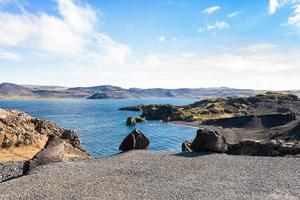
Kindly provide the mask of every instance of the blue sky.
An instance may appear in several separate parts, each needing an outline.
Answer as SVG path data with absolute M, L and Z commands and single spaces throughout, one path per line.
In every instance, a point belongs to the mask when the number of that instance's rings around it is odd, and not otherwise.
M 41 1 L 25 0 L 0 0 L 0 82 L 13 82 L 23 84 L 44 84 L 69 86 L 111 84 L 126 87 L 166 87 L 170 88 L 185 87 L 210 87 L 225 86 L 239 88 L 272 89 L 299 89 L 300 61 L 300 0 L 217 0 L 155 0 L 151 1 L 141 0 L 116 0 L 112 1 L 102 0 L 47 0 Z

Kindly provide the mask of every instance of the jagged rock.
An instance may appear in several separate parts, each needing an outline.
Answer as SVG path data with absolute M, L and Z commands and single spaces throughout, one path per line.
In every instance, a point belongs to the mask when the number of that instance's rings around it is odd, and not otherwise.
M 226 153 L 233 155 L 238 155 L 259 156 L 276 156 L 295 155 L 300 154 L 300 146 L 297 146 L 295 143 L 291 142 L 286 142 L 282 140 L 272 140 L 268 142 L 253 140 L 246 140 L 240 142 L 236 144 L 229 145 L 228 152 Z
M 193 141 L 189 140 L 184 142 L 183 141 L 182 147 L 182 151 L 185 152 L 192 152 L 191 148 L 192 142 Z
M 77 134 L 73 131 L 68 130 L 61 128 L 55 124 L 49 121 L 36 118 L 30 116 L 25 113 L 14 110 L 10 110 L 0 109 L 0 160 L 3 159 L 6 161 L 15 160 L 22 160 L 32 158 L 37 151 L 41 150 L 50 135 L 57 136 L 55 137 L 62 138 L 65 142 L 65 155 L 69 157 L 76 156 L 82 157 L 87 155 L 81 147 L 80 149 L 80 142 Z M 12 151 L 6 151 L 4 157 L 1 151 L 8 146 L 12 147 Z M 5 141 L 3 146 L 2 143 L 3 141 Z
M 166 104 L 164 105 L 148 105 L 148 106 L 143 108 L 143 111 L 142 116 L 149 120 L 161 120 L 166 121 L 173 120 L 173 118 L 175 118 L 179 112 L 179 108 L 176 106 Z
M 64 130 L 64 131 L 61 137 L 63 139 L 69 140 L 73 147 L 74 146 L 76 148 L 80 148 L 80 141 L 78 136 L 77 133 L 73 132 L 75 131 L 69 130 Z
M 23 170 L 23 174 L 28 174 L 28 172 L 37 167 L 41 165 L 45 165 L 54 162 L 59 162 L 63 161 L 64 153 L 64 144 L 63 140 L 58 138 L 54 136 L 49 136 L 48 140 L 46 144 L 43 149 L 36 154 L 31 160 L 25 162 L 24 165 Z
M 128 125 L 132 125 L 130 126 L 135 125 L 137 124 L 135 123 L 137 123 L 135 118 L 133 117 L 128 117 L 126 121 L 127 126 Z
M 119 150 L 124 151 L 122 152 L 127 151 L 135 149 L 147 149 L 150 143 L 150 142 L 146 136 L 139 130 L 138 129 L 134 129 L 129 135 L 125 137 L 125 138 L 122 142 L 119 148 Z
M 207 151 L 211 151 L 216 152 L 223 153 L 227 151 L 228 145 L 225 138 L 223 134 L 224 130 L 220 128 L 210 127 L 202 127 L 198 129 L 196 137 L 193 141 L 191 145 L 191 150 L 196 152 Z
M 10 139 L 9 139 L 5 134 L 4 139 L 2 143 L 2 148 L 8 148 L 12 146 L 13 141 Z

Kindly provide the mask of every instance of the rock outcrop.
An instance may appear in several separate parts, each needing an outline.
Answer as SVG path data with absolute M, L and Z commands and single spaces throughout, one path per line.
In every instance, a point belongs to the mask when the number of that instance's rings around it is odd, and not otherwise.
M 224 153 L 228 150 L 228 145 L 225 138 L 223 133 L 224 131 L 223 129 L 214 127 L 201 127 L 197 132 L 197 134 L 195 138 L 192 142 L 188 141 L 184 142 L 182 145 L 182 150 L 187 151 L 199 152 L 208 151 L 220 153 Z
M 282 132 L 278 132 L 271 136 L 271 139 L 279 139 L 287 141 L 297 141 L 299 144 L 300 140 L 300 121 L 299 123 L 292 127 L 288 130 Z
M 123 151 L 123 152 L 136 149 L 147 149 L 150 143 L 150 142 L 146 136 L 139 130 L 138 129 L 134 129 L 130 134 L 126 136 L 124 140 L 122 142 L 119 148 L 119 150 Z
M 149 120 L 178 121 L 185 121 L 189 122 L 191 121 L 233 117 L 248 116 L 256 116 L 293 113 L 300 113 L 300 99 L 295 95 L 282 93 L 266 92 L 266 93 L 248 97 L 232 97 L 209 99 L 202 100 L 189 105 L 182 106 L 162 105 L 140 105 L 121 108 L 120 110 L 141 111 L 143 116 Z
M 41 165 L 45 165 L 54 162 L 59 162 L 63 161 L 64 155 L 64 141 L 56 136 L 50 135 L 47 142 L 43 149 L 36 154 L 31 160 L 25 162 L 24 165 L 23 170 L 23 174 L 27 174 L 33 169 Z
M 143 111 L 142 116 L 146 118 L 148 120 L 158 120 L 169 121 L 176 116 L 179 112 L 179 110 L 177 106 L 169 105 L 170 104 L 167 104 L 163 105 L 150 105 L 148 106 L 143 108 Z
M 42 120 L 30 116 L 25 113 L 14 110 L 8 110 L 0 109 L 0 161 L 9 161 L 26 160 L 30 159 L 38 152 L 44 147 L 50 136 L 55 136 L 55 137 L 63 139 L 65 148 L 64 155 L 66 157 L 75 157 L 88 156 L 85 152 L 80 146 L 80 141 L 77 134 L 73 131 L 61 128 L 54 124 L 46 120 Z
M 292 142 L 286 142 L 282 140 L 272 140 L 267 142 L 265 141 L 246 140 L 240 142 L 236 144 L 229 145 L 228 152 L 226 153 L 233 155 L 238 155 L 259 156 L 281 156 L 292 155 L 296 155 L 300 154 L 300 146 Z
M 300 156 L 300 144 L 296 142 L 290 141 L 289 142 L 282 140 L 272 140 L 268 141 L 256 140 L 244 140 L 234 144 L 228 144 L 224 136 L 224 130 L 220 128 L 212 127 L 201 127 L 197 132 L 196 138 L 192 141 L 185 141 L 182 145 L 182 152 L 203 152 L 207 151 L 219 153 L 226 153 L 232 155 L 262 156 L 273 156 L 271 157 L 280 156 Z
M 253 115 L 239 116 L 227 118 L 211 119 L 202 121 L 203 126 L 204 125 L 210 125 L 221 126 L 224 128 L 271 128 L 284 125 L 292 121 L 296 120 L 296 116 L 295 113 L 276 113 L 278 114 L 260 115 Z

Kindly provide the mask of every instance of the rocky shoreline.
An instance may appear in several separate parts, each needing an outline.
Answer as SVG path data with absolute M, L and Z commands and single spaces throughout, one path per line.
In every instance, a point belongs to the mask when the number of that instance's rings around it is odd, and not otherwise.
M 247 97 L 232 97 L 202 100 L 189 105 L 180 106 L 166 105 L 139 105 L 120 108 L 120 110 L 137 111 L 143 112 L 139 116 L 127 118 L 127 125 L 133 126 L 140 121 L 135 119 L 152 120 L 157 120 L 168 121 L 180 124 L 195 126 L 199 128 L 198 133 L 194 141 L 185 141 L 182 145 L 183 151 L 199 151 L 208 150 L 216 152 L 224 152 L 235 155 L 274 156 L 283 156 L 290 155 L 298 157 L 300 153 L 300 122 L 298 118 L 300 110 L 300 100 L 297 96 L 290 94 L 267 92 L 268 93 Z M 193 145 L 197 139 L 200 130 L 204 130 L 202 136 L 201 144 L 199 148 Z M 206 137 L 210 144 L 210 148 L 203 148 Z M 219 149 L 213 146 L 223 145 L 223 149 Z
M 14 110 L 8 110 L 0 109 L 0 182 L 21 176 L 26 172 L 26 165 L 31 169 L 41 165 L 53 162 L 61 161 L 65 158 L 82 157 L 89 157 L 88 153 L 81 147 L 78 134 L 71 130 L 64 129 L 46 120 L 42 120 L 31 116 L 25 113 Z M 57 142 L 50 148 L 54 141 Z
M 155 192 L 160 189 L 150 183 L 165 183 L 159 193 L 167 194 L 177 199 L 188 197 L 192 199 L 218 199 L 217 192 L 210 188 L 220 188 L 222 182 L 230 186 L 222 189 L 227 199 L 279 199 L 295 199 L 300 198 L 298 181 L 299 172 L 300 144 L 299 139 L 300 123 L 298 119 L 298 107 L 299 99 L 289 95 L 275 94 L 269 94 L 257 97 L 265 99 L 256 101 L 263 105 L 248 104 L 247 107 L 239 105 L 234 108 L 223 104 L 220 108 L 220 102 L 225 102 L 229 100 L 205 100 L 188 106 L 176 107 L 169 105 L 142 105 L 124 108 L 130 110 L 142 111 L 142 116 L 127 118 L 127 125 L 131 125 L 148 120 L 157 120 L 172 121 L 182 114 L 201 109 L 202 120 L 179 120 L 180 123 L 198 126 L 199 128 L 193 140 L 182 141 L 182 153 L 164 153 L 144 151 L 149 147 L 151 141 L 147 138 L 147 134 L 135 129 L 124 138 L 119 148 L 123 153 L 105 158 L 97 159 L 90 158 L 80 146 L 79 136 L 73 131 L 60 128 L 50 122 L 32 117 L 26 114 L 11 110 L 0 110 L 0 133 L 2 144 L 0 151 L 37 145 L 39 150 L 28 159 L 0 163 L 0 199 L 34 199 L 38 198 L 49 199 L 74 198 L 87 199 L 130 199 L 158 197 Z M 203 109 L 217 108 L 210 103 L 217 104 L 219 112 L 212 115 L 211 109 L 203 115 Z M 237 183 L 247 185 L 247 193 L 242 193 Z M 31 188 L 33 192 L 20 193 L 24 186 Z M 245 102 L 253 97 L 238 100 L 230 98 L 231 102 Z M 231 116 L 224 115 L 224 108 L 230 108 Z M 73 194 L 65 194 L 65 188 L 71 189 Z M 260 191 L 266 185 L 261 183 L 267 179 L 269 186 Z M 278 112 L 278 105 L 287 107 Z M 187 189 L 186 196 L 182 196 L 183 188 Z M 206 184 L 211 184 L 211 187 L 201 190 Z M 133 187 L 137 182 L 142 183 L 137 187 Z M 69 157 L 83 157 L 74 160 Z M 268 109 L 260 110 L 262 105 Z M 286 172 L 285 176 L 281 176 L 282 171 Z M 202 192 L 195 193 L 195 188 Z M 240 182 L 244 177 L 247 181 Z M 271 188 L 277 188 L 276 193 Z M 236 140 L 229 140 L 234 136 Z M 213 172 L 214 179 L 210 179 Z M 218 183 L 211 180 L 219 180 Z M 69 188 L 68 184 L 74 185 Z

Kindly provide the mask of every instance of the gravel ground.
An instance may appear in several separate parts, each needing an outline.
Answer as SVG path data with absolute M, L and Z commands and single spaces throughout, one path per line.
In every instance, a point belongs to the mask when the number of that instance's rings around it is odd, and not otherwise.
M 262 199 L 266 200 L 271 199 L 300 199 L 300 159 L 296 158 L 262 157 L 231 156 L 223 154 L 207 154 L 185 153 L 178 154 L 170 153 L 158 153 L 143 151 L 132 151 L 127 153 L 101 159 L 79 160 L 53 164 L 41 167 L 34 171 L 30 175 L 0 183 L 0 199 L 78 199 L 135 199 L 200 199 Z
M 0 163 L 0 183 L 5 180 L 20 176 L 23 172 L 23 168 L 24 162 L 22 161 L 11 161 L 13 162 Z

